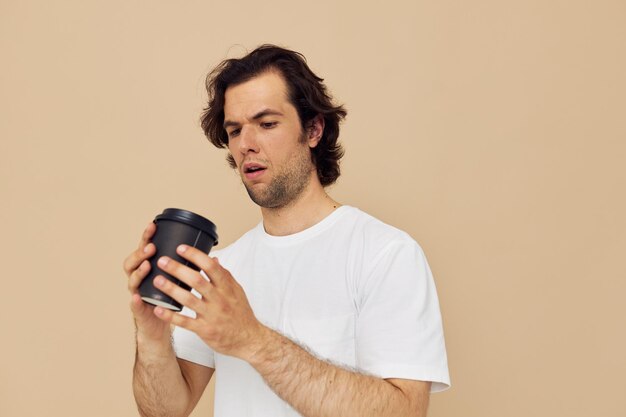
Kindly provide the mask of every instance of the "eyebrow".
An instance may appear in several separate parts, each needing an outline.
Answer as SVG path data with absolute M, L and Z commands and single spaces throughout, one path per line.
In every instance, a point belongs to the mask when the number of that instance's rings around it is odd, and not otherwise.
M 283 116 L 283 113 L 280 112 L 276 110 L 268 109 L 264 109 L 257 113 L 252 117 L 252 120 L 257 120 L 262 118 L 266 116 L 272 116 L 270 115 L 279 116 Z M 225 129 L 229 127 L 237 127 L 241 125 L 240 123 L 233 121 L 225 120 L 223 124 L 223 128 Z

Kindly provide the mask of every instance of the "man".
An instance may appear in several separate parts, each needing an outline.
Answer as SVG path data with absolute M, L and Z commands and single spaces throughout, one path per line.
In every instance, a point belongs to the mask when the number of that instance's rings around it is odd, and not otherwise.
M 193 287 L 195 295 L 158 276 L 154 285 L 186 306 L 182 314 L 143 304 L 136 290 L 150 268 L 147 259 L 157 251 L 150 241 L 156 226 L 150 223 L 138 247 L 124 262 L 132 296 L 131 307 L 137 327 L 137 350 L 133 386 L 138 408 L 143 416 L 188 416 L 216 370 L 216 417 L 278 416 L 425 416 L 430 392 L 449 387 L 447 363 L 437 296 L 429 268 L 420 247 L 407 234 L 381 222 L 355 208 L 338 204 L 323 188 L 337 180 L 342 150 L 338 143 L 339 123 L 346 113 L 342 107 L 333 105 L 321 79 L 311 72 L 301 54 L 266 44 L 241 59 L 226 60 L 208 76 L 209 103 L 201 124 L 212 144 L 228 148 L 230 165 L 237 170 L 251 199 L 261 208 L 262 222 L 228 247 L 209 256 L 193 248 L 180 246 L 177 253 L 202 270 L 205 276 L 169 258 L 160 258 L 159 267 Z M 176 326 L 171 343 L 170 323 Z

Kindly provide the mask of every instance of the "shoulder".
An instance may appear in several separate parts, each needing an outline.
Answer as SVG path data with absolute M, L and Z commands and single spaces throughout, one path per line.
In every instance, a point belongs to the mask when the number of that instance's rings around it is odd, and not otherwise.
M 368 250 L 379 251 L 391 245 L 403 244 L 419 246 L 417 242 L 406 232 L 379 219 L 355 207 L 348 207 L 348 211 L 343 227 L 350 230 L 352 236 L 356 241 L 361 240 Z
M 368 281 L 373 276 L 380 278 L 381 275 L 386 275 L 391 269 L 396 268 L 395 272 L 406 276 L 408 271 L 416 271 L 426 264 L 425 254 L 419 244 L 406 232 L 356 208 L 349 207 L 349 212 L 342 220 L 338 229 L 343 229 L 337 236 L 347 248 L 347 260 L 351 267 L 356 288 Z

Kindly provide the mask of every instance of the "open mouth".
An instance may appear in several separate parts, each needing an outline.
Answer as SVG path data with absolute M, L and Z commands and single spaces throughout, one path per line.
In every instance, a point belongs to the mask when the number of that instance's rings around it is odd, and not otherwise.
M 246 177 L 251 179 L 255 178 L 263 173 L 266 169 L 266 167 L 257 163 L 246 163 L 243 168 L 243 172 Z
M 260 171 L 265 169 L 265 168 L 258 166 L 253 166 L 251 167 L 246 167 L 244 170 L 245 173 L 251 173 Z

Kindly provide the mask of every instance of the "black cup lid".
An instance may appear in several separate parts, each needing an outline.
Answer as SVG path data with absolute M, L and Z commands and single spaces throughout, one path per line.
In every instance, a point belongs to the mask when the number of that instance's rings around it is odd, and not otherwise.
M 164 220 L 177 221 L 192 226 L 212 236 L 217 244 L 218 237 L 216 229 L 216 225 L 204 217 L 187 210 L 172 208 L 167 208 L 160 214 L 156 216 L 154 221 Z

